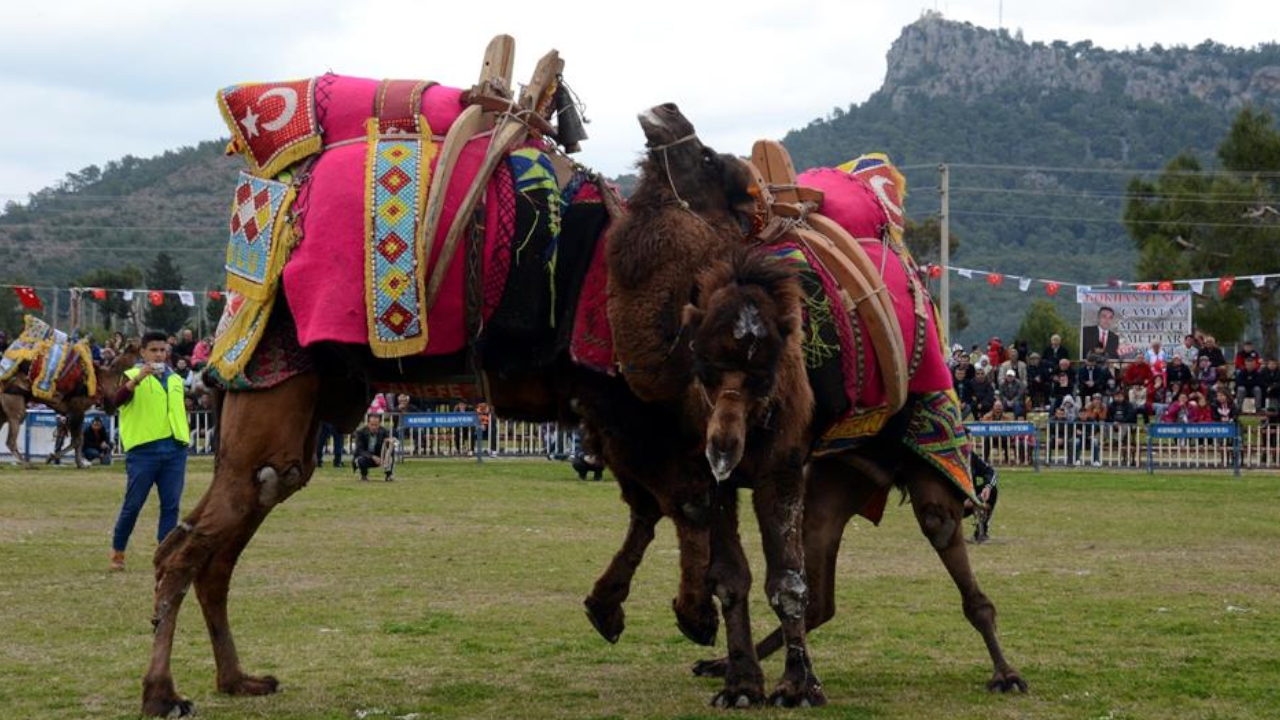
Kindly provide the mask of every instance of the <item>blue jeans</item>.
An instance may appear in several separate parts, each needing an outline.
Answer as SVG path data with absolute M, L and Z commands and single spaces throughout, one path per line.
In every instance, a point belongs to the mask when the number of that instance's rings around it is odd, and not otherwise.
M 82 454 L 85 460 L 90 462 L 99 461 L 104 465 L 110 465 L 112 459 L 110 451 L 105 451 L 95 447 L 82 447 Z
M 177 524 L 179 506 L 185 480 L 186 446 L 170 438 L 137 446 L 126 453 L 125 458 L 128 481 L 124 501 L 114 529 L 112 548 L 121 552 L 125 550 L 139 514 L 150 492 L 152 485 L 156 486 L 160 501 L 160 511 L 157 540 L 161 541 Z

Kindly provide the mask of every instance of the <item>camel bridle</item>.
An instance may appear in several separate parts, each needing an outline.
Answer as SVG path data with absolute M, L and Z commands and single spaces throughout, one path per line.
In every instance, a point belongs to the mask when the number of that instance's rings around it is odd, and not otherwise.
M 710 223 L 695 211 L 688 202 L 681 197 L 674 183 L 669 166 L 669 159 L 667 151 L 671 148 L 692 141 L 698 141 L 697 133 L 691 133 L 671 142 L 656 146 L 647 147 L 651 153 L 661 153 L 663 168 L 669 186 L 675 199 L 673 203 L 690 214 L 710 230 L 714 230 Z

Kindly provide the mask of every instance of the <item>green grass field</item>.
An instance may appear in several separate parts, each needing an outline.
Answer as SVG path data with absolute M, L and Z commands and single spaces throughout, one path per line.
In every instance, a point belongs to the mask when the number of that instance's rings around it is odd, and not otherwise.
M 722 718 L 707 705 L 717 683 L 689 675 L 690 664 L 710 654 L 681 638 L 669 609 L 676 581 L 676 553 L 671 525 L 664 523 L 634 586 L 622 641 L 611 647 L 592 631 L 579 604 L 623 536 L 627 515 L 613 483 L 580 483 L 565 464 L 540 461 L 407 462 L 397 483 L 357 483 L 350 472 L 326 468 L 301 492 L 275 511 L 244 555 L 232 589 L 231 615 L 245 670 L 280 676 L 283 692 L 267 698 L 227 698 L 213 690 L 213 661 L 194 593 L 183 606 L 174 662 L 175 679 L 205 718 Z M 892 507 L 880 529 L 858 520 L 847 530 L 840 563 L 838 616 L 810 640 L 831 704 L 822 710 L 757 711 L 766 717 L 897 718 L 1270 719 L 1280 715 L 1280 476 L 1147 475 L 1002 472 L 1002 494 L 990 544 L 970 549 L 980 581 L 997 606 L 1006 654 L 1032 686 L 1027 696 L 990 696 L 982 689 L 991 669 L 981 640 L 962 617 L 957 593 L 905 507 Z M 138 715 L 141 677 L 149 657 L 155 498 L 150 501 L 133 537 L 126 574 L 106 572 L 110 531 L 124 487 L 123 467 L 76 471 L 44 468 L 0 471 L 0 718 L 124 718 Z M 772 615 L 763 599 L 758 537 L 753 525 L 744 529 L 757 579 L 752 609 L 757 631 L 772 629 Z M 209 481 L 210 463 L 193 461 L 184 508 L 192 506 Z M 768 688 L 781 672 L 780 656 L 765 662 Z

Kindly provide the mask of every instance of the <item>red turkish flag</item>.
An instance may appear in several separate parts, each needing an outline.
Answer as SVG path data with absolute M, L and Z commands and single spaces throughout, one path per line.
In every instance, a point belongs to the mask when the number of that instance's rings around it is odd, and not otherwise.
M 988 284 L 993 286 L 997 286 L 1002 284 L 1004 279 L 1004 275 L 999 273 L 989 273 L 986 278 Z
M 1060 288 L 1060 284 L 1056 282 L 1048 282 L 1046 285 L 1046 291 L 1047 295 L 1052 296 L 1056 296 Z
M 222 298 L 223 294 L 220 290 L 208 290 L 207 295 L 208 299 L 213 300 L 218 300 Z
M 159 306 L 163 304 L 164 300 L 164 293 L 161 291 L 157 291 L 153 290 L 148 293 L 150 303 L 154 306 Z
M 92 295 L 93 299 L 101 301 L 107 299 L 107 292 L 105 289 L 97 288 L 92 290 Z
M 1218 288 L 1220 297 L 1225 297 L 1231 290 L 1234 284 L 1235 280 L 1234 276 L 1221 277 L 1218 283 Z
M 22 306 L 27 309 L 34 310 L 42 310 L 42 304 L 34 289 L 29 286 L 22 286 L 13 288 Z
M 940 265 L 931 264 L 928 268 L 928 277 L 931 279 L 937 279 L 941 277 L 943 269 Z
M 1157 285 L 1157 290 L 1164 292 L 1168 292 L 1173 290 L 1173 282 L 1165 280 L 1167 281 L 1160 281 Z
M 1141 283 L 1137 285 L 1137 290 L 1142 291 L 1152 291 L 1154 286 L 1150 283 Z

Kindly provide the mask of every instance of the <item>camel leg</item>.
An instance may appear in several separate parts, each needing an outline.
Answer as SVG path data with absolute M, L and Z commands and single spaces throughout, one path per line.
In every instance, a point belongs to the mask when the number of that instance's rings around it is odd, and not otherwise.
M 304 486 L 314 468 L 314 443 L 319 376 L 307 372 L 268 390 L 228 394 L 219 424 L 223 439 L 211 487 L 184 521 L 167 536 L 155 554 L 155 633 L 151 663 L 143 682 L 143 712 L 152 716 L 183 715 L 193 712 L 191 703 L 177 694 L 169 667 L 179 608 L 193 581 L 211 634 L 218 668 L 219 689 L 229 692 L 273 692 L 277 685 L 273 678 L 251 678 L 240 671 L 226 616 L 226 590 L 237 556 L 273 507 Z
M 608 567 L 596 582 L 591 592 L 584 602 L 587 615 L 594 628 L 610 643 L 616 643 L 625 627 L 625 614 L 621 605 L 629 595 L 632 579 L 654 537 L 654 529 L 662 514 L 654 497 L 637 483 L 618 476 L 624 500 L 630 508 L 630 524 L 622 546 L 616 553 Z
M 29 459 L 20 452 L 17 441 L 20 429 L 26 415 L 26 405 L 25 400 L 22 396 L 9 393 L 0 393 L 0 407 L 6 416 L 8 423 L 7 445 L 15 461 L 25 466 L 29 466 Z
M 737 493 L 735 488 L 723 485 L 716 488 L 711 515 L 711 563 L 708 579 L 720 604 L 725 624 L 728 649 L 728 658 L 723 689 L 713 697 L 712 704 L 718 707 L 746 708 L 763 702 L 763 674 L 752 642 L 748 604 L 751 574 L 738 532 Z
M 980 589 L 971 568 L 963 535 L 963 502 L 952 488 L 949 482 L 921 460 L 912 457 L 906 470 L 911 504 L 922 532 L 934 547 L 961 594 L 964 614 L 971 624 L 982 635 L 994 665 L 994 675 L 986 686 L 992 691 L 1027 690 L 1027 685 L 1016 670 L 1005 661 L 996 630 L 996 610 L 994 605 Z
M 84 428 L 83 427 L 85 414 L 81 412 L 68 413 L 68 423 L 69 437 L 73 458 L 77 469 L 81 469 L 89 467 L 89 463 L 84 460 L 82 452 Z
M 835 595 L 836 564 L 844 530 L 852 517 L 879 489 L 871 482 L 850 477 L 850 468 L 842 462 L 828 459 L 815 461 L 810 465 L 805 497 L 803 541 L 806 576 L 810 596 L 806 614 L 806 631 L 812 631 L 831 619 L 836 612 Z M 691 670 L 696 675 L 706 677 L 723 677 L 727 666 L 727 657 L 696 662 Z M 762 661 L 783 646 L 783 630 L 779 626 L 755 647 L 758 656 Z
M 769 701 L 773 705 L 788 707 L 825 705 L 827 698 L 814 671 L 806 640 L 806 626 L 809 590 L 806 580 L 802 531 L 804 507 L 804 471 L 798 452 L 790 461 L 783 459 L 770 475 L 758 482 L 753 495 L 753 504 L 759 523 L 767 569 L 765 586 L 766 596 L 781 624 L 786 654 L 784 673 Z
M 709 646 L 715 643 L 719 625 L 719 613 L 716 609 L 708 580 L 708 574 L 712 555 L 710 529 L 705 523 L 701 524 L 684 514 L 672 514 L 677 535 L 681 573 L 677 597 L 672 602 L 678 628 L 686 638 L 700 645 Z

